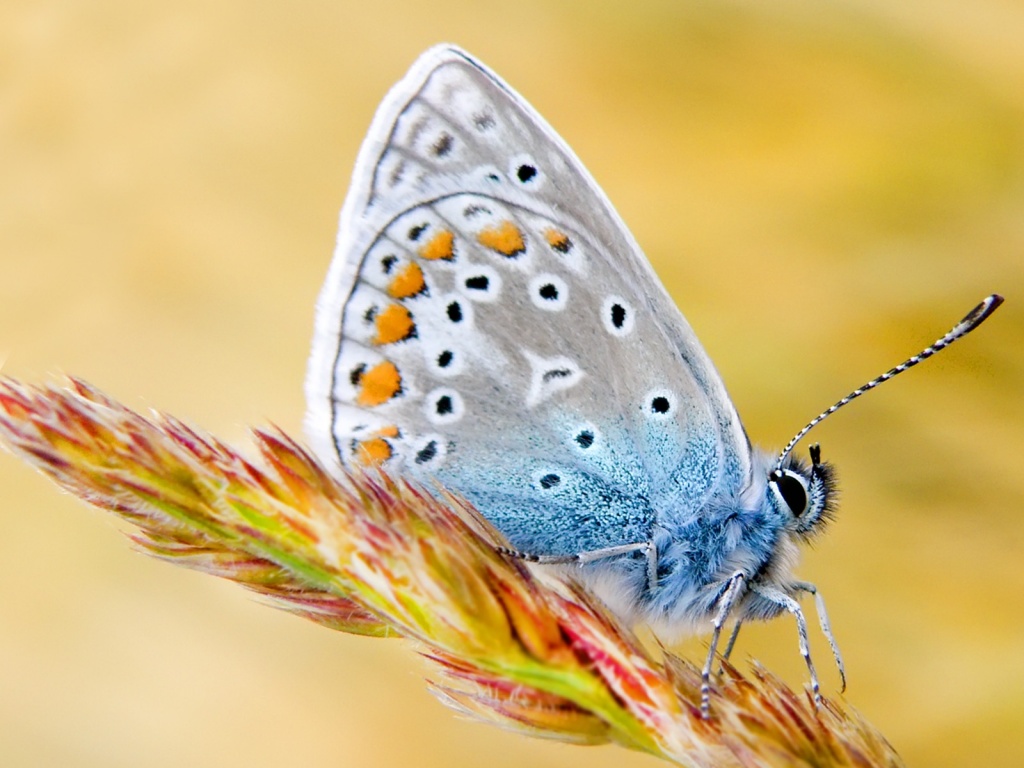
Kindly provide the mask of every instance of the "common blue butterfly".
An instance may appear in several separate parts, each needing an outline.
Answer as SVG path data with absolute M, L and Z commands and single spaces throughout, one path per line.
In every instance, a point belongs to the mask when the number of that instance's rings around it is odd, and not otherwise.
M 440 46 L 427 51 L 385 98 L 361 149 L 341 218 L 337 250 L 319 300 L 307 383 L 307 432 L 316 452 L 337 467 L 377 465 L 461 492 L 507 536 L 520 557 L 544 563 L 577 563 L 576 575 L 623 617 L 676 635 L 709 626 L 714 632 L 704 674 L 703 708 L 707 712 L 708 678 L 723 622 L 771 618 L 786 610 L 795 615 L 816 698 L 819 688 L 807 647 L 806 621 L 797 599 L 804 592 L 816 595 L 819 618 L 842 674 L 842 662 L 815 586 L 792 578 L 798 544 L 820 531 L 834 510 L 834 474 L 814 445 L 809 465 L 790 454 L 798 438 L 830 412 L 972 330 L 1002 301 L 993 295 L 936 344 L 843 399 L 800 432 L 778 458 L 753 448 L 715 368 L 610 203 L 568 146 L 522 98 L 486 67 L 456 47 Z

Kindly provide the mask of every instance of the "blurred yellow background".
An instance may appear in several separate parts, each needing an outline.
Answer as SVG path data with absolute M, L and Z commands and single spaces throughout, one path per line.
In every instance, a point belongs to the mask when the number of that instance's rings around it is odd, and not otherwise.
M 777 446 L 828 403 L 937 337 L 988 292 L 1003 292 L 1008 303 L 971 339 L 830 420 L 814 436 L 841 474 L 843 500 L 838 519 L 798 569 L 826 595 L 851 680 L 845 699 L 881 728 L 912 766 L 1024 765 L 1024 361 L 1024 4 L 1005 0 L 711 2 L 579 0 L 463 3 L 388 0 L 284 3 L 7 0 L 0 8 L 0 344 L 6 373 L 36 382 L 63 371 L 82 376 L 133 407 L 165 409 L 233 442 L 246 441 L 246 426 L 273 422 L 299 435 L 303 410 L 302 382 L 315 298 L 331 256 L 336 221 L 357 149 L 378 101 L 422 50 L 445 39 L 468 48 L 508 80 L 563 134 L 613 200 L 718 365 L 755 442 Z M 59 493 L 44 479 L 4 453 L 0 469 L 0 766 L 565 766 L 654 766 L 654 760 L 613 748 L 578 748 L 535 741 L 457 719 L 429 696 L 420 678 L 423 666 L 403 643 L 341 636 L 262 606 L 242 590 L 135 555 L 107 517 Z M 744 632 L 738 658 L 756 656 L 797 686 L 805 680 L 792 622 L 785 618 Z M 828 695 L 837 695 L 838 678 L 817 630 L 811 639 Z M 703 653 L 699 638 L 683 647 L 692 658 Z

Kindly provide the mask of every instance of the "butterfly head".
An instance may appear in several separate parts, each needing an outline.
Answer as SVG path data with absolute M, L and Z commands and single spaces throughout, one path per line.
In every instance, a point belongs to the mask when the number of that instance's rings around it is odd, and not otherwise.
M 834 470 L 830 464 L 821 461 L 821 453 L 819 444 L 814 444 L 809 451 L 812 462 L 809 466 L 792 456 L 788 456 L 782 466 L 773 469 L 768 476 L 767 492 L 771 506 L 787 520 L 787 529 L 806 539 L 823 529 L 825 523 L 832 519 L 837 498 Z

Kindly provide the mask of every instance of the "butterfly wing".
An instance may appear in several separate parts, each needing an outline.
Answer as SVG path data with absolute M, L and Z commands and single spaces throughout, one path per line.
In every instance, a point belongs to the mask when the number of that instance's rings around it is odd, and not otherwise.
M 315 334 L 307 379 L 307 432 L 318 455 L 345 466 L 373 464 L 439 482 L 465 495 L 521 549 L 538 554 L 569 554 L 651 540 L 658 519 L 696 515 L 713 494 L 740 494 L 751 474 L 750 445 L 720 377 L 615 211 L 574 154 L 537 113 L 496 75 L 457 48 L 441 46 L 426 52 L 382 103 L 360 152 L 341 220 L 337 250 L 318 303 Z

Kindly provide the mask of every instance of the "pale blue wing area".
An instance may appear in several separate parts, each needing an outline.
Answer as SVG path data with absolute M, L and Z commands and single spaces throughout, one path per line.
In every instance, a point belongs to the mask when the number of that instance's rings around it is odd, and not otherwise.
M 536 554 L 570 554 L 655 539 L 659 525 L 677 528 L 702 514 L 716 497 L 737 498 L 751 482 L 751 448 L 718 374 L 610 204 L 569 149 L 532 109 L 494 75 L 459 50 L 442 48 L 427 52 L 383 103 L 362 150 L 342 217 L 338 248 L 317 309 L 317 328 L 307 381 L 307 430 L 318 454 L 346 465 L 377 464 L 462 492 L 520 548 Z

